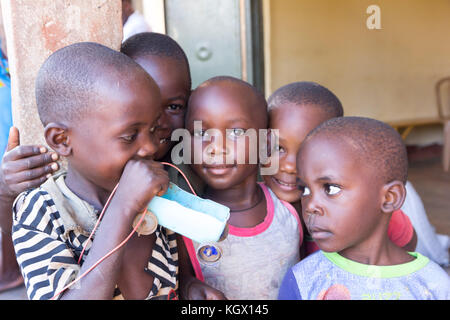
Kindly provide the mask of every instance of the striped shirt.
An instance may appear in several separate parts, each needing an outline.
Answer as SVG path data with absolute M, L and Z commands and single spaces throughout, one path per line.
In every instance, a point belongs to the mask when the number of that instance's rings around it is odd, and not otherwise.
M 17 198 L 13 207 L 13 224 L 12 237 L 17 258 L 25 283 L 29 299 L 38 300 L 50 299 L 78 276 L 81 267 L 88 254 L 94 237 L 88 242 L 80 264 L 76 263 L 98 218 L 98 212 L 88 203 L 79 198 L 67 188 L 64 182 L 65 174 L 48 179 L 41 187 L 23 192 Z M 169 299 L 177 297 L 178 283 L 178 256 L 176 240 L 176 233 L 159 226 L 155 232 L 156 240 L 152 250 L 152 254 L 144 270 L 155 278 L 147 299 Z M 116 287 L 113 299 L 121 299 L 120 289 Z

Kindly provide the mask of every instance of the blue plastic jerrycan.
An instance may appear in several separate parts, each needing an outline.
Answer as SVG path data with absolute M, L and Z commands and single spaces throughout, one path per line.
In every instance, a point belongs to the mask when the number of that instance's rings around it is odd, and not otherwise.
M 230 209 L 225 206 L 208 199 L 203 199 L 190 193 L 185 191 L 171 182 L 167 191 L 162 197 L 155 196 L 149 204 L 148 208 L 157 218 L 159 224 L 171 230 L 195 241 L 199 243 L 214 242 L 218 241 L 223 233 L 230 215 Z

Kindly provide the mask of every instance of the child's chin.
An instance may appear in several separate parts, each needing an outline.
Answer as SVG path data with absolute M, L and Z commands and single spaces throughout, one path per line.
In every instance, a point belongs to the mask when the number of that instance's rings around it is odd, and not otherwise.
M 285 202 L 293 203 L 299 201 L 301 197 L 300 196 L 298 191 L 296 192 L 289 192 L 281 191 L 275 192 L 274 190 L 274 192 L 280 200 L 287 201 Z
M 230 179 L 219 179 L 221 180 L 213 179 L 206 179 L 207 185 L 212 188 L 218 190 L 224 190 L 229 189 L 235 185 Z
M 279 187 L 279 185 L 272 181 L 269 181 L 269 179 L 264 179 L 264 182 L 265 180 L 267 186 L 273 191 L 278 198 L 279 199 L 287 202 L 292 203 L 299 201 L 301 197 L 301 192 L 297 189 L 289 191 L 283 189 Z
M 328 245 L 330 244 L 319 241 L 315 241 L 317 245 L 320 250 L 329 253 L 338 252 L 342 251 L 342 248 L 337 247 L 333 245 Z

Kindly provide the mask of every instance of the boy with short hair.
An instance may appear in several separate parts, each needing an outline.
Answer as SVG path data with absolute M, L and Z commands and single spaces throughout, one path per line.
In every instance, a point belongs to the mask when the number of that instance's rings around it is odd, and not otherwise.
M 387 235 L 387 230 L 392 213 L 400 208 L 405 198 L 405 187 L 408 166 L 406 149 L 398 133 L 388 125 L 376 120 L 357 117 L 343 117 L 328 120 L 309 133 L 301 147 L 297 159 L 299 184 L 302 192 L 302 215 L 309 232 L 321 250 L 303 260 L 289 270 L 286 274 L 279 292 L 279 299 L 450 299 L 450 280 L 447 274 L 436 264 L 418 253 L 408 253 L 392 243 Z
M 170 161 L 170 150 L 174 143 L 171 139 L 171 133 L 176 129 L 184 127 L 184 118 L 191 89 L 191 81 L 189 64 L 186 54 L 176 41 L 166 35 L 152 32 L 144 32 L 132 36 L 123 43 L 120 51 L 131 58 L 147 71 L 157 84 L 161 92 L 163 111 L 161 115 L 160 124 L 156 132 L 159 137 L 159 147 L 155 157 L 157 159 Z
M 170 161 L 170 150 L 173 145 L 170 138 L 171 133 L 176 129 L 184 127 L 184 118 L 191 89 L 191 80 L 188 60 L 183 50 L 176 41 L 166 35 L 152 32 L 146 32 L 132 36 L 122 44 L 121 52 L 130 57 L 149 73 L 160 89 L 162 101 L 161 108 L 161 113 L 155 133 L 158 144 L 158 149 L 153 157 L 157 160 Z M 59 167 L 56 162 L 51 162 L 58 159 L 57 153 L 51 152 L 39 154 L 40 150 L 39 146 L 20 146 L 17 136 L 17 143 L 10 148 L 15 147 L 2 162 L 2 169 L 0 173 L 0 196 L 5 195 L 5 200 L 0 202 L 4 209 L 0 210 L 0 216 L 13 217 L 9 212 L 15 197 L 21 192 L 28 188 L 38 186 L 47 179 L 46 175 L 53 170 L 56 171 Z M 188 190 L 186 182 L 173 167 L 166 167 L 171 181 Z M 200 185 L 199 180 L 186 165 L 180 167 L 188 177 L 195 189 Z M 32 165 L 31 169 L 24 168 L 23 163 L 29 161 Z M 12 222 L 4 221 L 5 228 L 10 229 Z M 12 258 L 16 261 L 14 252 L 12 252 Z M 179 249 L 179 259 L 183 255 Z M 13 132 L 18 136 L 17 128 Z
M 56 177 L 52 177 L 40 187 L 20 194 L 14 203 L 13 214 L 13 243 L 30 299 L 49 299 L 53 297 L 69 299 L 110 299 L 121 294 L 126 299 L 138 299 L 164 297 L 174 297 L 177 287 L 177 255 L 170 249 L 176 247 L 175 234 L 159 226 L 155 233 L 147 236 L 133 236 L 126 246 L 120 248 L 84 277 L 74 289 L 60 292 L 69 283 L 88 269 L 125 239 L 132 229 L 132 223 L 136 215 L 143 212 L 153 197 L 164 192 L 168 186 L 168 177 L 161 164 L 152 161 L 158 146 L 154 134 L 160 114 L 161 97 L 159 89 L 147 72 L 127 56 L 96 43 L 77 43 L 58 50 L 49 57 L 40 69 L 36 82 L 36 96 L 39 114 L 45 128 L 46 141 L 51 148 L 68 159 L 68 172 Z M 95 234 L 95 241 L 90 240 L 79 266 L 77 261 L 101 210 L 104 206 L 113 189 L 119 183 L 117 189 Z
M 296 184 L 297 165 L 296 160 L 298 151 L 307 134 L 320 124 L 331 118 L 343 116 L 344 111 L 341 103 L 337 96 L 327 88 L 315 82 L 302 81 L 287 84 L 277 89 L 268 99 L 269 121 L 269 129 L 278 129 L 279 143 L 275 148 L 275 156 L 279 156 L 279 169 L 276 174 L 263 176 L 264 181 L 279 198 L 291 204 L 300 215 L 302 210 L 300 201 L 301 193 Z M 402 211 L 398 210 L 393 213 L 388 231 L 390 239 L 399 246 L 413 252 L 418 241 L 415 232 L 409 219 Z M 318 248 L 305 229 L 305 237 L 302 249 L 302 257 L 315 252 Z
M 205 284 L 215 289 L 207 288 L 198 281 L 193 280 L 186 288 L 188 298 L 208 298 L 212 297 L 234 299 L 275 299 L 284 273 L 299 260 L 299 252 L 302 236 L 302 231 L 297 213 L 290 211 L 265 184 L 257 183 L 258 162 L 251 163 L 251 148 L 246 133 L 251 129 L 257 131 L 267 129 L 267 105 L 263 95 L 249 84 L 239 79 L 222 76 L 207 80 L 194 90 L 190 98 L 186 119 L 186 128 L 191 134 L 194 153 L 196 144 L 201 146 L 202 157 L 200 163 L 195 163 L 195 153 L 191 166 L 195 172 L 204 182 L 206 186 L 201 196 L 229 207 L 230 212 L 228 237 L 224 241 L 209 243 L 186 243 L 198 279 L 204 280 Z M 201 127 L 196 127 L 195 121 L 201 122 Z M 212 134 L 218 131 L 220 135 Z
M 171 151 L 176 142 L 171 140 L 172 133 L 177 129 L 184 128 L 184 120 L 187 108 L 187 104 L 191 91 L 191 80 L 189 63 L 186 54 L 178 43 L 170 37 L 166 35 L 152 32 L 145 32 L 134 35 L 122 44 L 121 52 L 130 57 L 145 69 L 155 81 L 160 89 L 162 98 L 162 112 L 156 132 L 159 142 L 158 150 L 155 155 L 155 159 L 162 161 L 171 162 Z M 187 177 L 196 192 L 201 192 L 203 183 L 192 171 L 188 165 L 180 164 L 178 166 Z M 184 178 L 180 175 L 178 171 L 172 167 L 165 167 L 169 175 L 170 181 L 187 191 L 191 191 Z

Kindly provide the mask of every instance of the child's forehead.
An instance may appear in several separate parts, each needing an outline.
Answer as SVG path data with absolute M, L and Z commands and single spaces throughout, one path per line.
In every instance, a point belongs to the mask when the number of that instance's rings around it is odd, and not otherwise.
M 280 129 L 280 134 L 291 136 L 294 140 L 303 141 L 308 133 L 322 123 L 331 118 L 331 116 L 322 109 L 310 104 L 305 105 L 291 104 L 285 104 L 279 107 L 272 108 L 269 113 L 269 127 L 275 129 Z
M 189 69 L 187 64 L 184 60 L 169 56 L 149 54 L 143 54 L 135 57 L 134 60 L 142 65 L 144 63 L 146 66 L 154 68 L 156 70 L 161 70 L 172 69 L 176 68 L 180 70 L 178 70 L 177 75 L 181 75 L 189 77 Z
M 109 77 L 105 77 L 105 80 L 98 83 L 101 87 L 96 91 L 97 99 L 96 99 L 100 104 L 107 105 L 109 104 L 117 106 L 127 106 L 131 103 L 133 103 L 158 109 L 160 108 L 160 92 L 159 88 L 153 79 L 142 69 L 131 70 L 125 75 L 121 75 L 109 73 Z
M 233 83 L 228 83 L 224 81 L 199 88 L 192 93 L 188 111 L 192 114 L 196 114 L 200 113 L 204 116 L 208 116 L 212 120 L 228 121 L 232 119 L 242 119 L 248 122 L 257 124 L 259 119 L 267 115 L 266 107 L 263 101 L 256 96 L 255 92 L 244 85 Z
M 270 108 L 269 113 L 269 117 L 271 121 L 282 121 L 286 119 L 293 119 L 297 121 L 306 119 L 311 120 L 320 120 L 322 122 L 334 117 L 330 114 L 321 106 L 317 104 L 311 103 L 300 104 L 293 102 L 286 101 Z
M 371 179 L 376 173 L 376 169 L 365 161 L 361 154 L 361 150 L 350 141 L 342 137 L 332 137 L 323 135 L 319 135 L 306 140 L 301 147 L 297 157 L 297 161 L 299 168 L 299 177 L 303 178 L 306 176 L 313 177 L 314 180 L 325 177 L 330 177 L 344 181 L 348 181 L 364 175 L 366 180 L 372 182 Z
M 320 133 L 307 138 L 303 143 L 301 148 L 299 154 L 304 160 L 307 157 L 331 162 L 337 159 L 344 162 L 354 162 L 361 159 L 364 151 L 361 150 L 361 146 L 348 136 L 336 134 L 335 135 L 324 133 Z
M 181 91 L 187 96 L 190 94 L 191 82 L 188 68 L 183 61 L 168 57 L 152 56 L 136 57 L 136 62 L 143 67 L 146 72 L 154 79 L 160 88 L 170 92 L 174 90 Z

